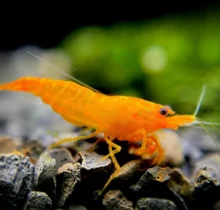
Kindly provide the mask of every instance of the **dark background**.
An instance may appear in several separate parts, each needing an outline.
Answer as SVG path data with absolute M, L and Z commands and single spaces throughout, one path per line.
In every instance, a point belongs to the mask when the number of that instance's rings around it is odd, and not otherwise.
M 12 50 L 20 47 L 24 45 L 36 45 L 43 48 L 50 48 L 55 46 L 72 31 L 80 27 L 91 25 L 103 25 L 107 26 L 124 21 L 137 21 L 148 20 L 163 16 L 169 16 L 173 14 L 185 15 L 194 13 L 198 15 L 208 9 L 218 9 L 220 5 L 220 1 L 209 0 L 211 1 L 179 1 L 175 2 L 169 1 L 148 1 L 142 2 L 134 1 L 131 3 L 118 3 L 104 1 L 104 3 L 91 3 L 80 1 L 81 2 L 73 1 L 70 5 L 64 2 L 60 3 L 56 3 L 52 2 L 47 4 L 39 2 L 31 2 L 32 4 L 25 3 L 16 5 L 15 3 L 11 2 L 7 5 L 0 5 L 0 50 Z

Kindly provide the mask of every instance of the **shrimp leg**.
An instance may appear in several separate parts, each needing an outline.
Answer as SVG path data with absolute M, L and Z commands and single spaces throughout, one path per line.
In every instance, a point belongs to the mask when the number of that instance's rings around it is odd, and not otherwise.
M 131 147 L 129 150 L 129 153 L 132 154 L 140 156 L 145 157 L 144 160 L 145 159 L 147 155 L 145 153 L 149 154 L 153 154 L 157 149 L 157 155 L 155 159 L 153 160 L 153 164 L 158 164 L 163 160 L 164 154 L 163 148 L 161 146 L 159 141 L 158 140 L 157 136 L 154 134 L 146 137 L 146 131 L 143 129 L 141 129 L 129 135 L 129 137 L 133 137 L 136 141 L 138 136 L 143 135 L 143 137 L 142 144 L 140 148 Z
M 149 159 L 150 156 L 151 160 L 153 158 L 152 155 L 157 151 L 155 155 L 157 156 L 155 157 L 152 163 L 153 165 L 158 164 L 156 165 L 160 164 L 164 157 L 164 151 L 160 144 L 160 143 L 156 135 L 154 134 L 150 136 L 148 136 L 148 140 L 144 153 L 143 153 L 139 155 L 144 159 Z M 140 148 L 136 149 L 135 147 L 131 147 L 129 151 L 129 153 L 137 155 L 136 150 L 140 150 L 138 149 Z
M 111 157 L 112 160 L 117 170 L 118 167 L 120 170 L 120 167 L 114 155 L 119 152 L 121 151 L 121 147 L 118 145 L 112 142 L 113 138 L 109 140 L 108 136 L 106 139 L 105 137 L 105 140 L 108 145 L 109 150 L 109 154 L 105 156 L 100 159 L 102 161 L 110 157 Z M 114 150 L 112 150 L 112 147 L 116 149 Z M 111 145 L 111 149 L 110 147 Z
M 133 138 L 135 140 L 140 140 L 137 138 L 143 139 L 142 142 L 142 144 L 140 148 L 131 147 L 129 150 L 130 155 L 131 154 L 134 154 L 138 156 L 142 155 L 145 151 L 146 150 L 146 146 L 151 142 L 153 141 L 151 140 L 147 137 L 146 138 L 147 134 L 145 129 L 141 129 L 129 135 L 128 138 Z M 143 137 L 140 137 L 141 136 Z
M 106 183 L 103 188 L 99 193 L 99 194 L 103 194 L 102 193 L 110 183 L 113 180 L 120 170 L 120 166 L 117 161 L 115 157 L 115 154 L 119 152 L 120 152 L 121 148 L 120 146 L 112 142 L 113 138 L 107 138 L 109 137 L 105 138 L 106 143 L 108 144 L 109 154 L 103 157 L 102 159 L 105 159 L 109 157 L 110 156 L 112 160 L 112 161 L 114 164 L 116 169 L 112 175 L 110 177 Z M 112 150 L 112 147 L 116 149 L 114 150 Z
M 53 148 L 57 146 L 67 142 L 76 141 L 83 140 L 91 138 L 95 136 L 99 133 L 101 132 L 95 131 L 94 132 L 88 135 L 76 137 L 68 138 L 63 139 L 49 146 L 51 148 Z
M 157 151 L 157 155 L 155 159 L 154 159 L 152 164 L 160 164 L 162 161 L 164 157 L 164 152 L 163 148 L 162 148 L 160 143 L 156 135 L 154 134 L 152 137 L 152 139 L 156 145 Z

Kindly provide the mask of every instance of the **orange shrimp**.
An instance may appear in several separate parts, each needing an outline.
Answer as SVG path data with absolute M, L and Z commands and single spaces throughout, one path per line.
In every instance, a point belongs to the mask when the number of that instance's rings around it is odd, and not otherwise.
M 153 154 L 157 154 L 156 158 L 154 159 L 153 164 L 159 164 L 163 159 L 163 150 L 155 134 L 154 134 L 157 130 L 165 128 L 176 130 L 180 126 L 197 122 L 195 115 L 174 115 L 175 113 L 170 107 L 150 102 L 136 97 L 118 96 L 109 96 L 95 91 L 71 81 L 53 80 L 52 79 L 28 77 L 22 77 L 12 82 L 3 84 L 0 85 L 0 90 L 8 90 L 29 92 L 40 97 L 43 101 L 51 106 L 53 110 L 61 115 L 64 119 L 77 126 L 85 126 L 95 128 L 95 131 L 90 135 L 64 139 L 52 145 L 52 147 L 59 145 L 65 142 L 87 139 L 96 135 L 99 133 L 104 133 L 104 137 L 109 149 L 109 154 L 103 157 L 102 159 L 111 158 L 116 170 L 110 177 L 104 186 L 103 191 L 120 170 L 120 167 L 115 157 L 116 153 L 120 152 L 121 147 L 112 141 L 116 138 L 121 141 L 125 140 L 132 143 L 142 140 L 142 144 L 140 148 L 131 147 L 130 153 L 140 156 L 145 153 Z

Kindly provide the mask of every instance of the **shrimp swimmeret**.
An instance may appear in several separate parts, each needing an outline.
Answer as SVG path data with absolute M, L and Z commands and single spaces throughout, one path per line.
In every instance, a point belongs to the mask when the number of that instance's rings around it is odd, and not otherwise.
M 194 115 L 175 115 L 175 112 L 168 106 L 158 104 L 134 97 L 120 96 L 109 96 L 98 92 L 71 81 L 56 80 L 43 78 L 27 77 L 23 77 L 14 81 L 0 85 L 0 90 L 8 90 L 29 92 L 40 97 L 43 101 L 51 106 L 53 110 L 61 115 L 64 119 L 77 126 L 83 126 L 95 128 L 94 132 L 86 136 L 82 136 L 64 139 L 53 144 L 51 148 L 66 142 L 75 141 L 87 139 L 103 132 L 105 141 L 108 144 L 109 154 L 103 157 L 102 160 L 111 157 L 113 163 L 116 169 L 114 173 L 110 177 L 104 187 L 103 191 L 120 170 L 120 167 L 115 157 L 116 153 L 120 152 L 121 147 L 113 142 L 115 138 L 122 141 L 125 140 L 131 143 L 137 142 L 141 140 L 142 144 L 139 148 L 131 147 L 129 153 L 140 156 L 147 152 L 150 155 L 156 155 L 153 161 L 153 164 L 159 164 L 163 159 L 163 150 L 155 134 L 157 130 L 165 128 L 176 130 L 180 126 L 192 124 L 208 124 L 208 122 L 199 121 L 196 117 L 204 92 L 201 97 Z

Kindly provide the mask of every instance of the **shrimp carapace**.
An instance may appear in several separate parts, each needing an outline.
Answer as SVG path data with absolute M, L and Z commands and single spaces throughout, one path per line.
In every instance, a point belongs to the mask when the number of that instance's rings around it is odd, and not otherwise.
M 59 113 L 64 119 L 77 126 L 87 126 L 95 129 L 95 132 L 89 135 L 72 138 L 64 139 L 52 145 L 51 147 L 59 145 L 65 142 L 83 140 L 94 136 L 100 133 L 104 133 L 104 137 L 105 141 L 108 145 L 109 153 L 103 159 L 111 157 L 116 169 L 114 173 L 110 177 L 103 189 L 104 190 L 119 171 L 120 167 L 115 157 L 116 153 L 120 152 L 121 147 L 113 142 L 114 139 L 125 140 L 132 143 L 133 142 L 141 141 L 142 143 L 141 148 L 131 148 L 130 153 L 141 156 L 144 152 L 151 154 L 158 154 L 152 163 L 159 164 L 163 159 L 163 150 L 157 138 L 153 133 L 162 128 L 176 129 L 180 126 L 196 122 L 196 119 L 194 115 L 175 115 L 175 113 L 169 106 L 165 106 L 144 100 L 139 98 L 123 96 L 108 96 L 92 90 L 74 82 L 68 81 L 48 79 L 44 78 L 26 77 L 22 77 L 12 82 L 0 85 L 0 90 L 9 90 L 29 92 L 40 97 L 43 101 L 51 106 L 55 112 Z

